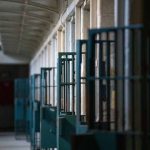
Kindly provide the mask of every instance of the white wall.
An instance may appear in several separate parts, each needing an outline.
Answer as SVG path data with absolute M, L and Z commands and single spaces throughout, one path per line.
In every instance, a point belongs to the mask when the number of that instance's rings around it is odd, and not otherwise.
M 24 58 L 21 59 L 20 57 L 18 58 L 15 56 L 8 55 L 3 53 L 3 51 L 0 51 L 0 64 L 25 64 L 29 63 L 29 59 L 22 59 Z

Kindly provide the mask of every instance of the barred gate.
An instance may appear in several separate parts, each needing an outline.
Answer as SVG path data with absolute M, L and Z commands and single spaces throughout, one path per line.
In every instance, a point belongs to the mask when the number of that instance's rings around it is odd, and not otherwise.
M 86 58 L 87 44 L 87 40 L 77 40 L 76 42 L 77 47 L 76 58 L 76 133 L 78 134 L 85 133 L 87 130 L 87 121 L 86 104 L 86 68 L 85 70 L 86 64 Z M 86 108 L 83 108 L 84 107 Z
M 75 113 L 75 59 L 76 53 L 72 52 L 65 52 L 63 53 L 59 53 L 58 60 L 57 69 L 58 67 L 57 78 L 57 121 L 58 119 L 57 126 L 57 148 L 60 150 L 70 150 L 71 146 L 71 137 L 75 132 L 75 122 L 76 118 Z
M 37 150 L 40 146 L 40 74 L 35 74 L 31 76 L 31 83 L 30 81 L 31 87 L 31 92 L 30 90 L 31 94 L 32 108 L 31 112 L 33 113 L 31 113 L 32 117 L 32 121 L 31 125 L 32 123 L 31 131 L 32 129 L 31 138 L 31 149 L 33 150 Z
M 19 79 L 15 79 L 15 85 L 14 90 L 15 88 L 14 99 L 15 99 L 14 102 L 15 113 L 14 114 L 14 119 L 15 135 L 16 139 L 21 138 L 26 135 L 28 127 L 28 123 L 29 123 L 28 117 L 27 114 L 28 116 L 27 110 L 28 112 L 27 106 L 29 98 L 29 88 L 28 79 L 24 78 L 26 79 L 21 78 Z
M 47 150 L 56 148 L 56 112 L 57 114 L 56 105 L 56 100 L 55 96 L 56 88 L 56 80 L 55 82 L 56 71 L 57 71 L 55 67 L 51 67 L 49 68 L 41 68 L 41 105 L 41 116 L 40 123 L 41 121 L 40 135 L 40 139 L 41 139 L 40 143 L 40 148 L 43 150 Z
M 86 64 L 86 111 L 88 130 L 86 133 L 74 135 L 72 149 L 74 150 L 89 149 L 100 150 L 98 149 L 107 150 L 109 149 L 114 150 L 150 150 L 150 144 L 149 129 L 150 121 L 149 117 L 150 111 L 150 105 L 149 100 L 150 96 L 149 92 L 150 88 L 149 75 L 150 74 L 149 67 L 150 63 L 149 40 L 148 33 L 146 33 L 142 25 L 131 25 L 133 26 L 95 29 L 90 29 L 87 41 Z M 80 78 L 78 73 L 78 81 L 77 81 L 79 89 L 81 85 Z M 80 66 L 79 57 L 77 62 Z
M 101 131 L 109 131 L 119 133 L 121 132 L 125 137 L 124 142 L 124 149 L 133 150 L 138 150 L 149 149 L 149 144 L 147 143 L 149 140 L 149 130 L 144 133 L 143 126 L 144 123 L 149 122 L 149 118 L 146 118 L 146 113 L 142 112 L 149 110 L 149 105 L 147 109 L 143 104 L 147 102 L 148 99 L 143 99 L 146 91 L 142 91 L 145 80 L 149 85 L 149 79 L 145 75 L 146 70 L 143 70 L 144 47 L 143 42 L 143 27 L 140 25 L 136 25 L 134 26 L 123 27 L 117 28 L 93 29 L 89 30 L 88 48 L 87 55 L 87 91 L 88 123 L 89 129 L 98 129 Z M 149 61 L 149 57 L 147 60 Z

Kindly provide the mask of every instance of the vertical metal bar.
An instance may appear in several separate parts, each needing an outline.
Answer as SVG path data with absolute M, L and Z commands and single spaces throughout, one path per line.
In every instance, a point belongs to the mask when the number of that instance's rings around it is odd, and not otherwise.
M 48 88 L 47 80 L 48 70 L 47 72 L 46 68 L 44 68 L 45 72 L 45 105 L 49 104 L 48 103 L 47 94 L 47 86 Z
M 77 116 L 76 120 L 77 128 L 77 133 L 79 133 L 79 131 L 78 127 L 80 124 L 81 107 L 81 58 L 80 60 L 82 53 L 81 55 L 82 51 L 81 41 L 79 40 L 76 41 L 77 44 L 76 49 L 77 47 L 76 54 L 77 52 L 76 59 L 76 112 Z
M 48 80 L 49 84 L 47 85 L 49 85 L 48 89 L 49 99 L 49 106 L 51 103 L 50 99 L 51 101 L 51 74 L 49 73 L 51 73 L 49 69 L 48 73 L 49 75 L 48 76 Z
M 139 31 L 141 34 L 141 43 L 140 47 L 141 53 L 141 73 L 142 77 L 141 84 L 141 117 L 142 115 L 141 122 L 142 132 L 144 133 L 143 144 L 144 145 L 147 143 L 145 142 L 150 142 L 145 140 L 147 140 L 145 136 L 147 136 L 147 138 L 149 138 L 148 133 L 149 135 L 150 128 L 149 124 L 150 118 L 149 120 L 150 114 L 150 107 L 148 107 L 150 103 L 149 99 L 150 97 L 150 66 L 150 39 L 149 35 L 147 35 L 145 28 L 143 30 L 143 28 Z M 145 147 L 146 150 L 149 149 L 148 147 L 144 146 L 143 147 L 143 148 Z M 146 86 L 146 84 L 149 85 L 149 86 Z M 145 56 L 145 60 L 144 58 Z M 147 75 L 147 79 L 146 77 Z
M 52 72 L 53 74 L 53 69 L 51 68 L 50 67 L 48 73 L 49 71 L 49 78 L 48 76 L 49 83 L 48 94 L 49 92 L 50 94 L 53 89 L 53 81 L 52 78 L 53 80 L 53 76 Z M 51 94 L 49 98 L 49 105 L 53 106 L 53 104 L 51 100 L 53 95 L 54 94 Z M 51 81 L 51 80 L 52 80 L 52 81 Z
M 44 77 L 45 81 L 45 104 L 47 105 L 48 104 L 47 95 L 47 86 L 48 88 L 47 81 L 47 73 L 46 68 L 44 72 L 45 72 L 45 79 Z
M 87 58 L 87 67 L 86 69 L 87 71 L 86 75 L 88 80 L 87 81 L 87 107 L 88 123 L 89 129 L 90 129 L 94 128 L 95 116 L 95 81 L 90 80 L 90 76 L 91 77 L 95 76 L 95 67 L 92 66 L 95 66 L 95 37 L 91 31 L 89 31 L 89 39 L 88 43 Z
M 101 124 L 103 121 L 103 93 L 102 95 L 103 90 L 103 86 L 102 82 L 103 84 L 103 79 L 100 79 L 99 84 L 99 90 L 100 90 L 99 94 L 100 92 L 99 97 L 99 116 L 100 114 L 99 118 Z M 100 41 L 99 46 L 100 50 L 99 48 L 99 76 L 100 78 L 103 77 L 103 71 L 102 71 L 104 66 L 103 65 L 103 42 Z M 101 33 L 100 36 L 101 38 Z
M 69 101 L 68 96 L 68 84 L 67 86 L 68 78 L 68 63 L 67 59 L 68 59 L 66 55 L 66 79 L 65 83 L 66 87 L 66 112 L 68 112 L 68 99 Z
M 67 81 L 67 84 L 68 86 L 67 86 L 67 95 L 69 95 L 67 96 L 67 112 L 70 112 L 70 87 L 71 85 L 68 84 L 70 83 L 70 64 L 71 64 L 71 61 L 69 60 L 69 58 L 68 58 L 67 64 L 68 64 L 68 71 L 67 72 L 68 73 L 68 81 Z M 70 56 L 71 57 L 71 55 Z M 69 57 L 69 56 L 68 57 Z M 71 58 L 72 59 L 72 58 Z
M 66 77 L 64 82 L 65 88 L 66 93 L 65 94 L 65 112 L 67 112 L 67 97 L 68 99 L 67 95 L 68 97 L 67 92 L 67 84 L 65 84 L 66 80 L 67 82 L 67 76 L 68 78 L 67 73 L 67 61 L 65 59 L 65 75 Z
M 49 92 L 51 87 L 50 86 L 49 82 L 50 78 L 49 79 L 50 73 L 50 68 L 47 68 L 47 75 L 48 73 L 47 78 L 47 102 L 49 106 L 50 104 L 50 97 L 49 99 L 48 94 Z
M 122 69 L 122 78 L 123 76 L 122 83 L 122 95 L 123 93 L 122 98 L 122 129 L 124 132 L 125 128 L 125 78 L 124 80 L 125 72 L 125 29 L 123 29 L 121 30 L 122 34 L 121 32 L 122 36 L 122 46 L 123 44 L 122 49 L 122 66 L 123 64 Z
M 65 90 L 63 85 L 62 88 L 61 93 L 62 91 L 61 95 L 62 93 L 62 103 L 64 106 L 64 102 Z M 61 80 L 64 81 L 64 75 L 63 70 L 64 72 L 64 67 L 63 62 L 60 63 L 62 63 L 61 76 Z M 57 73 L 58 75 L 58 72 Z M 62 106 L 61 107 L 62 109 Z
M 35 100 L 36 88 L 36 81 L 35 83 L 36 79 L 35 80 L 36 76 L 34 76 L 33 78 L 34 88 L 33 86 L 33 91 L 34 95 L 33 96 L 33 115 L 34 113 L 33 118 L 34 118 L 33 123 L 33 145 L 35 149 L 35 106 L 34 108 L 35 104 Z
M 58 67 L 57 81 L 57 88 L 58 86 L 57 90 L 58 88 L 57 93 L 57 101 L 58 115 L 60 113 L 61 107 L 61 76 L 62 72 L 61 74 L 62 68 L 61 70 L 62 65 L 61 58 L 61 54 L 59 54 L 58 63 L 57 67 Z
M 117 100 L 118 95 L 117 97 L 118 92 L 118 88 L 116 87 L 118 87 L 117 80 L 115 80 L 115 116 L 114 120 L 115 122 L 115 129 L 117 132 L 118 128 L 118 98 Z M 118 53 L 117 55 L 118 51 L 118 43 L 117 45 L 118 41 L 118 35 L 116 34 L 118 34 L 116 30 L 115 29 L 114 36 L 114 40 L 115 44 L 114 42 L 115 46 L 114 44 L 115 49 L 114 47 L 115 62 L 115 77 L 119 76 L 118 75 L 118 71 L 117 68 L 118 60 L 117 62 L 118 58 L 117 57 Z
M 69 86 L 70 78 L 70 65 L 71 61 L 69 59 L 69 55 L 66 55 L 67 59 L 66 61 L 67 67 L 67 73 L 66 71 L 67 77 L 66 83 L 67 89 L 67 100 L 66 105 L 67 103 L 66 109 L 68 113 L 70 110 L 70 84 Z
M 62 81 L 64 82 L 65 78 L 64 69 L 64 62 L 62 62 L 61 76 Z M 62 86 L 62 90 L 63 94 L 62 101 L 63 107 L 65 103 L 64 104 L 65 94 L 65 88 L 66 87 Z M 62 106 L 61 105 L 61 107 L 62 107 Z
M 73 97 L 72 104 L 72 114 L 76 113 L 75 112 L 74 108 L 75 106 L 75 55 L 73 55 L 72 66 L 72 83 L 73 81 L 72 90 L 72 99 Z
M 147 46 L 148 60 L 147 59 L 148 62 L 149 67 L 150 65 L 150 37 L 148 37 L 147 42 Z M 147 77 L 148 83 L 148 99 L 146 100 L 149 100 L 150 98 L 150 70 L 149 68 L 148 74 L 149 80 Z M 148 109 L 148 117 L 149 115 L 148 120 L 149 124 L 148 128 L 149 126 L 148 130 L 149 128 L 148 133 L 150 133 L 150 118 L 149 120 L 150 114 L 150 109 Z M 148 149 L 150 149 L 150 143 L 148 142 L 150 142 L 149 138 L 147 142 L 148 144 Z M 148 101 L 149 105 L 148 104 L 148 108 L 150 108 L 150 101 Z
M 145 56 L 145 59 L 147 55 L 148 55 L 148 51 L 150 50 L 148 46 L 149 42 L 150 34 L 149 30 L 150 32 L 149 19 L 150 17 L 148 13 L 149 11 L 149 2 L 145 0 L 145 1 L 142 2 L 142 7 L 143 5 L 142 9 L 144 10 L 143 13 L 143 19 L 144 29 L 142 41 L 143 42 L 142 53 L 143 53 L 142 57 L 143 57 L 142 59 L 144 59 L 144 56 Z M 143 112 L 142 111 L 143 118 L 142 122 L 143 124 L 142 126 L 144 134 L 143 143 L 143 149 L 148 149 L 149 140 L 148 142 L 147 138 L 148 140 L 148 128 L 149 130 L 148 121 L 148 111 L 147 104 L 149 101 L 148 93 L 150 92 L 146 87 L 143 87 L 143 94 L 146 94 L 142 96 L 143 98 L 143 105 L 142 103 L 143 107 Z M 142 61 L 142 73 L 144 78 L 143 82 L 143 86 L 145 86 L 147 82 L 146 79 L 147 81 L 146 77 L 146 74 L 148 74 L 148 71 L 147 66 L 150 66 L 149 61 L 148 63 L 146 59 Z M 144 109 L 145 109 L 147 110 L 144 111 Z M 144 71 L 145 68 L 145 73 Z M 144 91 L 145 89 L 145 93 Z
M 70 89 L 71 85 L 69 84 L 71 80 L 70 77 L 71 79 L 70 73 L 70 69 L 72 61 L 72 60 L 71 61 L 69 57 L 70 56 L 71 58 L 72 59 L 72 56 L 73 55 L 69 55 L 68 56 L 68 62 L 67 60 L 68 65 L 68 69 L 67 74 L 68 72 L 68 82 L 67 80 L 68 88 L 68 93 L 67 91 L 68 96 L 67 107 L 67 112 L 70 112 L 70 108 L 71 104 L 70 101 L 71 103 L 70 98 Z
M 61 70 L 62 64 L 61 59 L 61 55 L 59 52 L 57 62 L 57 69 L 58 67 L 57 74 L 57 126 L 56 131 L 57 135 L 56 133 L 57 148 L 59 149 L 59 118 L 61 107 L 61 80 L 62 76 L 61 78 L 62 72 L 62 68 Z
M 65 105 L 66 93 L 66 89 L 65 85 L 62 85 L 63 89 L 64 89 L 64 93 L 63 104 L 62 109 L 65 110 Z M 65 72 L 65 62 L 64 60 L 62 64 L 63 66 L 62 74 L 63 72 L 62 76 L 64 77 L 63 82 L 64 82 L 66 77 Z
M 43 75 L 44 77 L 43 73 L 43 69 L 41 67 L 41 71 L 40 82 L 40 94 L 41 92 L 40 97 L 41 105 L 43 105 L 44 104 L 43 99 L 43 92 L 44 94 L 43 89 L 43 82 L 44 78 Z M 37 95 L 39 91 L 38 92 L 39 88 L 38 90 L 38 85 L 35 86 L 37 86 Z M 38 82 L 36 83 L 38 84 Z
M 43 105 L 47 105 L 47 70 L 45 68 L 45 104 Z
M 109 39 L 109 32 L 106 32 L 106 50 L 107 56 L 106 60 L 107 72 L 107 78 L 108 78 L 106 82 L 107 88 L 107 129 L 110 130 L 110 114 L 111 116 L 110 111 L 110 42 L 108 41 Z
M 66 80 L 67 82 L 67 76 L 68 78 L 67 73 L 67 66 L 68 68 L 67 63 L 66 59 L 67 59 L 65 55 L 65 62 L 64 60 L 65 64 L 65 74 L 64 72 L 65 76 L 64 85 L 65 87 L 65 104 L 64 109 L 65 107 L 65 112 L 67 112 L 67 97 L 68 99 L 67 95 L 68 97 L 67 92 L 67 84 L 65 84 Z
M 44 90 L 45 82 L 45 75 L 43 69 L 43 67 L 41 70 L 42 74 L 41 72 L 42 75 L 40 81 L 41 79 L 40 84 L 41 82 L 40 88 L 43 90 L 40 90 L 41 95 L 40 98 L 41 104 L 44 105 L 45 103 L 45 96 L 44 98 L 45 94 L 45 88 Z
M 147 42 L 147 50 L 148 56 L 147 54 L 148 57 L 147 59 L 149 67 L 150 65 L 150 40 L 148 37 Z M 149 68 L 147 76 L 148 84 L 148 92 L 149 90 L 148 95 L 148 99 L 150 99 L 150 70 Z M 149 126 L 149 130 L 148 130 L 150 133 L 150 119 L 148 119 Z M 148 110 L 148 115 L 150 118 L 150 110 Z M 148 105 L 149 103 L 148 108 L 150 108 L 150 101 L 148 101 Z M 150 148 L 150 145 L 149 146 Z
M 49 84 L 48 91 L 49 103 L 50 105 L 51 98 L 51 94 L 50 81 L 51 83 L 50 78 L 51 80 L 50 76 L 50 72 L 49 70 L 48 81 L 48 86 Z
M 131 45 L 131 50 L 130 48 L 131 52 L 131 58 L 130 56 L 131 61 L 130 59 L 131 65 L 131 75 L 133 78 L 135 74 L 134 69 L 135 58 L 134 55 L 135 55 L 134 52 L 135 49 L 134 44 L 135 44 L 134 39 L 134 30 L 131 30 L 130 32 L 130 36 L 131 40 L 130 38 L 132 44 Z M 130 99 L 132 99 L 131 103 L 132 107 L 132 129 L 134 132 L 135 128 L 135 124 L 134 123 L 135 119 L 134 115 L 135 111 L 134 106 L 135 102 L 134 104 L 135 97 L 134 99 L 134 88 L 135 88 L 134 84 L 134 80 L 135 79 L 131 80 L 131 85 L 132 89 L 131 87 L 132 91 L 132 96 L 131 94 L 132 98 Z
M 73 91 L 74 85 L 72 85 L 74 84 L 70 85 L 70 90 L 71 92 L 69 92 L 70 98 L 70 110 L 72 113 L 73 115 L 74 110 L 73 112 L 74 98 L 74 89 Z M 74 78 L 73 67 L 74 59 L 74 55 L 72 55 L 72 61 L 70 63 L 70 84 L 72 82 L 73 83 L 74 82 Z M 71 75 L 72 73 L 72 77 Z M 72 106 L 72 110 L 71 108 Z M 72 91 L 71 90 L 72 88 Z M 71 93 L 73 94 L 70 94 Z
M 42 106 L 44 102 L 43 101 L 43 92 L 44 94 L 43 89 L 43 77 L 44 79 L 43 75 L 44 77 L 43 73 L 42 69 L 43 70 L 41 67 L 41 71 L 40 82 L 40 94 L 41 92 L 40 97 L 41 104 Z M 37 92 L 36 90 L 38 96 L 38 91 L 39 93 L 38 89 L 39 91 L 38 85 L 39 87 L 38 83 L 37 81 L 37 86 L 36 84 L 37 88 Z M 38 81 L 38 78 L 37 80 Z
M 53 87 L 54 85 L 53 90 L 53 107 L 55 104 L 55 85 L 56 87 L 55 83 L 55 79 L 54 81 L 55 77 L 55 67 L 53 70 Z
M 130 60 L 131 66 L 131 76 L 134 77 L 135 73 L 134 69 L 135 67 L 134 63 L 135 65 L 135 55 L 134 57 L 135 53 L 135 41 L 134 37 L 135 39 L 134 30 L 132 29 L 129 31 L 131 32 L 130 35 L 130 39 L 132 44 L 131 45 L 131 50 L 130 48 L 131 52 L 131 58 L 130 56 L 131 62 Z M 131 97 L 132 101 L 131 99 L 132 111 L 132 130 L 134 133 L 135 129 L 135 122 L 134 124 L 135 120 L 135 116 L 134 118 L 135 114 L 135 110 L 134 108 L 135 106 L 135 101 L 134 103 L 135 99 L 134 94 L 135 94 L 134 89 L 135 91 L 135 86 L 134 82 L 135 82 L 133 78 L 131 81 L 131 85 L 132 93 Z M 136 147 L 135 142 L 135 136 L 133 136 L 132 143 L 132 149 L 135 149 L 135 145 Z
M 65 112 L 67 110 L 65 109 L 66 103 L 66 85 L 64 83 L 63 87 L 64 85 L 64 108 L 63 108 Z M 64 77 L 64 81 L 62 82 L 65 82 L 66 78 L 66 62 L 64 60 L 64 74 L 63 72 Z

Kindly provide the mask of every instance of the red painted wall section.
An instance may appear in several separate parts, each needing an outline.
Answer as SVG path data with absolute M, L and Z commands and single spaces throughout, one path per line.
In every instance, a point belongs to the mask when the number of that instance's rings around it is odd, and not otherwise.
M 13 105 L 14 93 L 14 89 L 13 85 L 14 87 L 13 81 L 0 81 L 0 105 L 3 106 Z

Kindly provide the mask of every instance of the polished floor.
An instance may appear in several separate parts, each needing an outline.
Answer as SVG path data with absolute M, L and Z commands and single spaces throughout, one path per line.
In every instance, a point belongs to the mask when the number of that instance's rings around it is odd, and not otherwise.
M 24 137 L 18 137 L 18 139 L 17 141 L 14 135 L 15 134 L 10 132 L 8 133 L 0 133 L 0 150 L 30 150 L 30 145 L 26 140 Z

